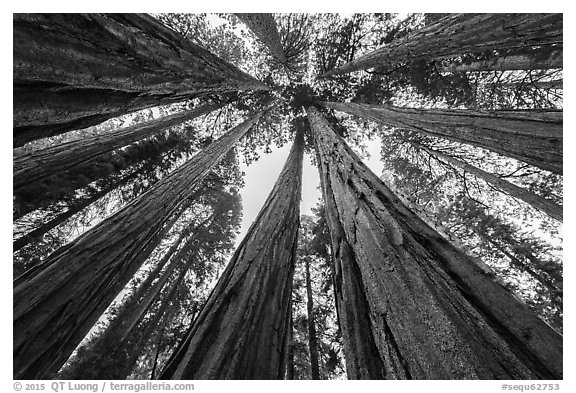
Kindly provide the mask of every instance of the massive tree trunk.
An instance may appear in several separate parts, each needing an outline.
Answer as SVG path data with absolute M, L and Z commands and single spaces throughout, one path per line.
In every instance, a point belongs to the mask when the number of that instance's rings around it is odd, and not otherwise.
M 419 60 L 430 60 L 456 56 L 468 53 L 480 53 L 489 52 L 496 49 L 510 49 L 563 43 L 563 14 L 454 14 L 444 17 L 435 23 L 413 32 L 404 38 L 392 42 L 358 58 L 338 68 L 332 69 L 319 77 L 325 77 L 397 63 Z
M 222 107 L 225 103 L 205 105 L 190 111 L 186 111 L 102 134 L 89 137 L 31 152 L 14 158 L 13 163 L 13 189 L 15 193 L 20 190 L 52 176 L 57 176 L 74 169 L 80 165 L 84 165 L 101 156 L 140 140 L 147 138 L 190 120 L 211 112 Z
M 218 94 L 233 91 L 259 89 L 269 90 L 267 86 L 191 42 L 147 15 L 129 14 L 14 14 L 14 53 L 13 72 L 14 94 L 14 147 L 20 146 L 30 141 L 94 125 L 114 117 L 149 107 L 177 102 L 207 94 Z
M 266 202 L 220 278 L 189 333 L 161 374 L 160 379 L 284 379 L 286 350 L 290 312 L 292 282 L 299 222 L 299 211 L 303 149 L 303 138 L 298 136 L 285 165 Z
M 322 102 L 325 107 L 348 113 L 369 120 L 390 126 L 402 128 L 432 136 L 472 145 L 490 150 L 505 156 L 513 158 L 554 173 L 562 174 L 563 111 L 559 110 L 507 110 L 487 111 L 463 109 L 427 109 L 405 108 L 390 106 L 375 106 L 352 103 Z
M 276 23 L 272 14 L 266 13 L 237 13 L 236 15 L 243 23 L 247 25 L 250 29 L 265 46 L 269 49 L 270 53 L 282 63 L 286 63 L 287 60 L 282 46 Z
M 438 151 L 419 144 L 415 144 L 416 147 L 425 151 L 440 160 L 462 169 L 481 179 L 500 190 L 515 198 L 520 199 L 534 208 L 545 213 L 556 220 L 563 221 L 563 211 L 562 206 L 553 201 L 540 196 L 528 190 L 511 183 L 504 179 L 494 175 L 458 159 Z
M 490 59 L 467 62 L 456 61 L 440 62 L 437 69 L 441 72 L 450 72 L 454 73 L 463 72 L 492 71 L 518 70 L 558 69 L 563 68 L 563 49 L 554 47 L 547 50 L 539 51 L 537 50 L 532 53 L 507 55 L 490 58 Z
M 335 266 L 335 288 L 339 318 L 343 334 L 348 378 L 353 379 L 524 379 L 534 378 L 562 379 L 562 336 L 541 320 L 522 303 L 494 280 L 492 271 L 476 259 L 467 256 L 405 206 L 335 133 L 316 108 L 309 107 L 308 114 L 316 149 Z
M 41 379 L 59 368 L 108 306 L 154 249 L 156 245 L 151 241 L 171 216 L 189 202 L 189 198 L 226 154 L 258 120 L 264 111 L 232 129 L 175 171 L 164 178 L 143 195 L 66 246 L 52 254 L 44 264 L 48 267 L 33 278 L 14 287 L 14 379 Z
M 318 348 L 315 323 L 314 318 L 313 301 L 309 262 L 309 256 L 304 256 L 305 264 L 306 285 L 307 297 L 307 317 L 309 349 L 310 353 L 311 376 L 314 381 L 320 379 L 319 370 Z

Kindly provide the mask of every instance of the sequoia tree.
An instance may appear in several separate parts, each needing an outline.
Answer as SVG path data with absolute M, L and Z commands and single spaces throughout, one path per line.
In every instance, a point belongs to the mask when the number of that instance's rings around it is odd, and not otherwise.
M 207 104 L 189 111 L 185 111 L 105 133 L 101 135 L 99 134 L 89 137 L 31 152 L 14 158 L 13 163 L 13 188 L 15 192 L 48 177 L 57 176 L 64 172 L 69 171 L 79 165 L 85 165 L 100 156 L 156 134 L 220 108 L 225 104 L 223 102 L 218 104 Z
M 562 379 L 562 336 L 546 322 L 562 330 L 561 200 L 562 196 L 562 14 L 439 14 L 433 15 L 357 14 L 347 17 L 336 14 L 239 14 L 264 45 L 253 45 L 234 18 L 186 14 L 19 14 L 14 16 L 14 238 L 14 253 L 13 370 L 14 379 L 76 378 L 245 379 L 343 378 L 360 379 Z M 237 160 L 243 156 L 247 164 L 294 138 L 294 146 L 264 205 L 232 256 L 240 220 L 242 177 Z M 323 200 L 313 211 L 316 217 L 299 216 L 304 148 L 314 150 Z M 346 142 L 359 146 L 381 135 L 382 179 L 369 170 Z M 362 122 L 336 116 L 333 109 L 357 116 Z M 509 195 L 527 203 L 510 203 Z M 233 103 L 213 114 L 226 101 Z M 119 128 L 126 120 L 136 125 Z
M 563 53 L 562 48 L 551 47 L 545 52 L 534 51 L 523 54 L 513 54 L 495 57 L 483 60 L 453 61 L 440 61 L 438 67 L 439 71 L 444 72 L 463 72 L 486 71 L 521 70 L 529 70 L 563 68 Z
M 360 160 L 330 126 L 316 108 L 310 107 L 307 111 L 314 137 L 335 267 L 335 288 L 341 328 L 343 332 L 348 377 L 353 379 L 499 379 L 562 378 L 562 337 L 492 278 L 493 272 L 479 261 L 467 256 L 409 209 Z
M 302 165 L 304 142 L 302 136 L 298 136 L 291 150 L 286 163 L 264 205 L 223 273 L 187 336 L 174 354 L 162 373 L 159 379 L 280 379 L 284 377 L 290 313 L 290 300 L 297 242 Z
M 562 174 L 563 111 L 559 110 L 510 110 L 488 111 L 465 109 L 426 109 L 368 105 L 352 103 L 322 102 L 325 107 L 348 113 L 358 117 L 395 127 L 403 128 L 421 133 L 487 149 L 554 173 Z
M 279 62 L 286 63 L 287 60 L 283 49 L 278 30 L 277 25 L 272 14 L 264 13 L 237 13 L 236 15 L 243 23 L 247 25 L 250 29 L 269 50 L 273 56 L 277 58 Z
M 386 66 L 391 64 L 421 60 L 431 60 L 458 56 L 469 53 L 481 53 L 501 49 L 508 49 L 557 44 L 562 44 L 562 14 L 450 14 L 434 23 L 413 32 L 404 38 L 396 40 L 371 52 L 357 58 L 341 66 L 324 73 L 319 77 L 325 77 L 347 73 L 354 71 Z
M 29 378 L 38 379 L 56 371 L 64 362 L 80 341 L 156 246 L 153 240 L 169 218 L 185 205 L 207 175 L 260 118 L 265 111 L 261 111 L 253 117 L 237 126 L 195 156 L 187 163 L 163 179 L 139 198 L 63 248 L 53 253 L 43 264 L 46 268 L 31 279 L 21 283 L 14 288 L 14 378 Z
M 30 141 L 97 124 L 111 118 L 141 109 L 180 101 L 205 95 L 245 90 L 268 90 L 269 87 L 171 30 L 150 16 L 135 14 L 14 14 L 14 58 L 13 67 L 14 99 L 13 121 L 14 125 L 14 146 L 20 146 Z
M 312 379 L 315 380 L 319 379 L 318 345 L 317 343 L 316 330 L 314 319 L 314 309 L 312 293 L 312 287 L 310 275 L 310 261 L 308 257 L 304 257 L 305 269 L 307 301 L 307 315 L 308 319 L 307 323 L 308 327 L 311 373 Z
M 532 207 L 545 213 L 556 220 L 562 221 L 563 210 L 562 206 L 551 200 L 538 195 L 528 190 L 518 186 L 506 180 L 449 155 L 422 145 L 416 144 L 417 148 L 425 151 L 432 156 L 439 160 L 444 161 L 454 166 L 464 170 L 482 179 L 491 185 L 506 193 L 512 197 L 517 198 L 532 206 Z

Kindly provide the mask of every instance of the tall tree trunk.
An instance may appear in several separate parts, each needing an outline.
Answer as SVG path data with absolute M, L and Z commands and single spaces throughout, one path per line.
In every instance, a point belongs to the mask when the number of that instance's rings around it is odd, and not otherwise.
M 14 288 L 14 379 L 39 379 L 57 371 L 77 345 L 157 245 L 151 242 L 172 214 L 182 207 L 204 179 L 258 120 L 265 111 L 261 111 L 257 115 L 235 127 L 175 171 L 164 178 L 137 199 L 75 240 L 62 251 L 56 251 L 45 262 L 47 268 L 28 281 L 22 283 Z
M 402 128 L 425 134 L 487 149 L 502 155 L 522 161 L 539 168 L 562 175 L 563 112 L 559 110 L 507 110 L 487 111 L 463 109 L 427 109 L 405 108 L 390 106 L 375 106 L 351 103 L 322 102 L 325 107 L 348 113 L 369 120 L 390 126 Z
M 72 375 L 69 379 L 94 379 L 95 375 L 90 373 L 96 358 L 104 353 L 112 353 L 118 350 L 124 350 L 126 339 L 131 336 L 136 325 L 141 322 L 152 305 L 159 297 L 169 278 L 173 279 L 165 292 L 171 295 L 161 299 L 160 310 L 163 302 L 172 300 L 172 288 L 181 282 L 180 277 L 184 276 L 193 263 L 190 259 L 182 267 L 180 262 L 183 254 L 179 252 L 172 260 L 168 267 L 159 274 L 169 257 L 174 245 L 179 243 L 179 238 L 171 247 L 134 293 L 120 307 L 115 317 L 100 335 L 90 343 L 90 353 L 68 366 L 67 373 Z M 104 379 L 116 379 L 117 375 L 111 375 L 109 367 L 103 367 L 98 370 L 98 377 Z M 173 274 L 176 268 L 180 268 L 180 272 L 175 279 Z
M 123 364 L 121 370 L 113 370 L 111 374 L 100 372 L 97 379 L 126 379 L 131 372 L 134 366 L 147 342 L 158 327 L 158 323 L 168 324 L 172 318 L 178 304 L 172 301 L 187 271 L 182 270 L 167 294 L 162 299 L 158 309 L 154 313 L 149 322 L 145 325 L 144 329 L 139 335 L 136 341 L 132 346 L 134 349 Z
M 158 362 L 160 351 L 160 346 L 162 342 L 162 338 L 163 338 L 166 325 L 166 321 L 163 321 L 162 326 L 160 330 L 157 334 L 157 340 L 155 354 L 153 363 L 151 367 L 150 376 L 148 379 L 153 380 L 155 379 L 156 371 L 158 366 Z
M 181 101 L 204 95 L 243 90 L 270 90 L 267 86 L 176 33 L 148 15 L 134 14 L 14 14 L 14 60 L 13 64 L 14 104 L 13 109 L 14 147 L 21 146 L 27 142 L 94 125 L 114 117 L 149 107 Z
M 293 323 L 293 314 L 292 303 L 290 306 L 290 313 L 289 324 L 287 349 L 286 354 L 287 359 L 286 360 L 286 369 L 285 380 L 295 380 L 294 355 L 294 337 L 293 328 L 294 330 Z
M 126 339 L 132 330 L 143 317 L 150 308 L 177 268 L 187 271 L 193 266 L 193 259 L 190 259 L 181 266 L 183 257 L 196 245 L 196 241 L 189 239 L 184 246 L 177 251 L 182 242 L 194 232 L 206 225 L 208 221 L 212 219 L 212 215 L 197 226 L 191 226 L 185 229 L 176 240 L 169 248 L 155 267 L 146 278 L 131 297 L 124 302 L 113 321 L 99 341 L 103 345 L 110 345 L 111 341 L 119 344 Z
M 183 257 L 187 252 L 191 251 L 194 245 L 194 242 L 189 242 L 178 252 L 172 261 L 165 270 L 159 280 L 158 280 L 150 287 L 148 291 L 142 294 L 143 296 L 137 299 L 135 303 L 133 304 L 134 308 L 130 307 L 126 309 L 126 312 L 119 321 L 120 325 L 117 331 L 117 339 L 121 341 L 125 340 L 129 333 L 136 325 L 150 308 L 152 306 L 153 302 L 164 287 L 172 274 L 180 264 Z M 194 260 L 190 259 L 184 264 L 184 270 L 189 270 L 192 266 Z
M 335 266 L 335 289 L 340 322 L 343 333 L 347 370 L 349 379 L 521 379 L 536 378 L 555 379 L 562 378 L 562 337 L 493 279 L 493 272 L 478 260 L 467 256 L 405 206 L 335 133 L 316 108 L 309 107 L 308 114 L 316 149 Z
M 182 123 L 211 112 L 222 107 L 224 103 L 218 104 L 207 104 L 195 109 L 152 120 L 99 135 L 89 137 L 31 152 L 20 156 L 13 159 L 13 189 L 15 193 L 20 190 L 52 176 L 57 176 L 75 169 L 80 165 L 84 165 L 101 156 L 140 140 L 145 139 Z
M 303 137 L 299 134 L 282 171 L 263 207 L 223 273 L 195 322 L 187 338 L 174 355 L 161 374 L 160 379 L 283 379 L 290 312 L 292 282 L 299 222 L 299 211 L 303 150 L 304 146 Z
M 452 14 L 441 19 L 437 22 L 413 32 L 404 38 L 392 42 L 339 67 L 324 73 L 320 78 L 399 63 L 420 60 L 430 60 L 457 56 L 469 53 L 480 53 L 489 52 L 496 49 L 504 49 L 523 48 L 554 44 L 563 44 L 563 14 L 493 14 Z
M 311 372 L 312 380 L 319 380 L 320 378 L 319 369 L 318 348 L 315 323 L 314 318 L 312 288 L 310 274 L 309 261 L 309 257 L 305 256 L 304 258 L 305 262 L 306 287 L 307 293 L 307 318 L 310 358 Z
M 507 55 L 488 59 L 468 62 L 453 61 L 445 62 L 441 62 L 437 67 L 440 72 L 450 72 L 454 73 L 463 72 L 490 71 L 519 70 L 559 69 L 563 67 L 563 52 L 562 48 L 553 47 L 542 51 L 535 50 L 531 53 Z
M 419 144 L 415 144 L 416 147 L 425 151 L 432 156 L 440 160 L 462 169 L 483 180 L 487 183 L 515 198 L 520 199 L 534 208 L 545 213 L 556 220 L 563 221 L 563 207 L 553 201 L 540 196 L 528 190 L 518 186 L 490 173 L 451 156 Z
M 510 264 L 520 270 L 525 272 L 537 281 L 552 294 L 552 302 L 556 305 L 562 308 L 562 303 L 560 299 L 562 298 L 562 280 L 558 281 L 546 275 L 542 275 L 540 271 L 536 271 L 535 269 L 539 269 L 538 265 L 532 266 L 521 260 L 509 251 L 502 245 L 495 241 L 484 232 L 477 231 L 475 230 L 479 237 L 495 248 L 503 254 L 510 260 Z
M 108 175 L 104 174 L 98 170 L 91 170 L 86 166 L 77 169 L 83 174 L 82 178 L 76 176 L 64 177 L 64 181 L 68 187 L 66 191 L 62 193 L 58 192 L 54 193 L 42 193 L 43 186 L 26 189 L 21 193 L 14 192 L 14 197 L 13 220 L 15 221 L 35 210 L 48 208 L 52 205 L 58 202 L 65 201 L 69 203 L 75 199 L 75 190 L 86 187 L 92 182 L 105 179 Z M 178 147 L 180 140 L 172 138 L 162 138 L 162 141 L 155 142 L 151 145 L 143 146 L 141 152 L 136 156 L 132 156 L 129 152 L 128 156 L 122 155 L 127 167 L 131 169 L 137 167 L 137 170 L 142 176 L 154 170 L 155 167 L 165 161 Z M 48 187 L 56 186 L 57 190 L 63 179 L 51 179 L 47 182 Z M 102 165 L 102 161 L 98 160 L 98 165 Z M 122 169 L 117 168 L 115 174 Z M 154 179 L 150 179 L 150 187 Z M 117 178 L 113 181 L 122 181 Z M 73 183 L 68 180 L 73 178 Z
M 273 15 L 268 13 L 238 13 L 233 14 L 240 19 L 257 37 L 269 50 L 272 55 L 282 63 L 286 63 L 287 60 L 282 46 L 277 26 Z
M 15 289 L 22 285 L 25 285 L 41 273 L 51 268 L 54 264 L 58 262 L 58 256 L 65 253 L 68 248 L 72 246 L 75 242 L 72 242 L 60 247 L 50 254 L 50 257 L 42 262 L 26 270 L 20 275 L 13 280 L 13 288 Z M 170 220 L 164 225 L 160 231 L 155 234 L 149 242 L 151 245 L 155 245 L 161 241 L 168 233 L 172 227 L 178 220 L 180 215 L 185 209 L 185 205 L 179 209 L 176 213 L 172 214 Z M 149 250 L 151 254 L 153 249 Z
M 71 206 L 65 211 L 59 214 L 52 219 L 33 230 L 27 233 L 13 242 L 13 252 L 17 251 L 34 241 L 41 238 L 41 237 L 79 212 L 104 196 L 115 189 L 119 188 L 123 186 L 140 175 L 140 171 L 135 171 L 99 191 L 88 198 L 81 200 L 77 203 Z

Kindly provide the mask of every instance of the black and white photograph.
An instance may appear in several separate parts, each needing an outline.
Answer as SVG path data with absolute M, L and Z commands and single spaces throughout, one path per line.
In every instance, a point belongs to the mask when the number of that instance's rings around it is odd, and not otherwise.
M 377 12 L 287 12 L 13 13 L 12 106 L 13 323 L 12 382 L 14 390 L 74 391 L 153 390 L 211 391 L 191 382 L 206 380 L 499 380 L 488 391 L 560 390 L 563 375 L 563 13 L 494 12 L 479 13 Z M 394 3 L 382 3 L 372 9 L 395 11 Z M 399 391 L 383 382 L 376 389 Z

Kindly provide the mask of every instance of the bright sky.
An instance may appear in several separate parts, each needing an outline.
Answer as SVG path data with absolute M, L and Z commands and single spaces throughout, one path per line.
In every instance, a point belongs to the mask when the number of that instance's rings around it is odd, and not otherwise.
M 247 167 L 241 160 L 240 168 L 245 172 L 245 186 L 240 192 L 243 205 L 243 215 L 240 232 L 236 240 L 236 246 L 241 241 L 263 205 L 285 163 L 292 145 L 287 143 L 284 147 L 273 149 L 272 153 L 266 154 L 259 150 L 260 159 Z M 312 166 L 310 155 L 305 155 L 303 168 L 302 185 L 302 198 L 300 209 L 301 214 L 312 215 L 311 208 L 315 206 L 321 196 L 319 175 L 316 167 Z M 383 165 L 380 159 L 381 140 L 379 137 L 371 141 L 366 141 L 366 149 L 370 156 L 363 160 L 366 165 L 379 176 L 382 172 Z

